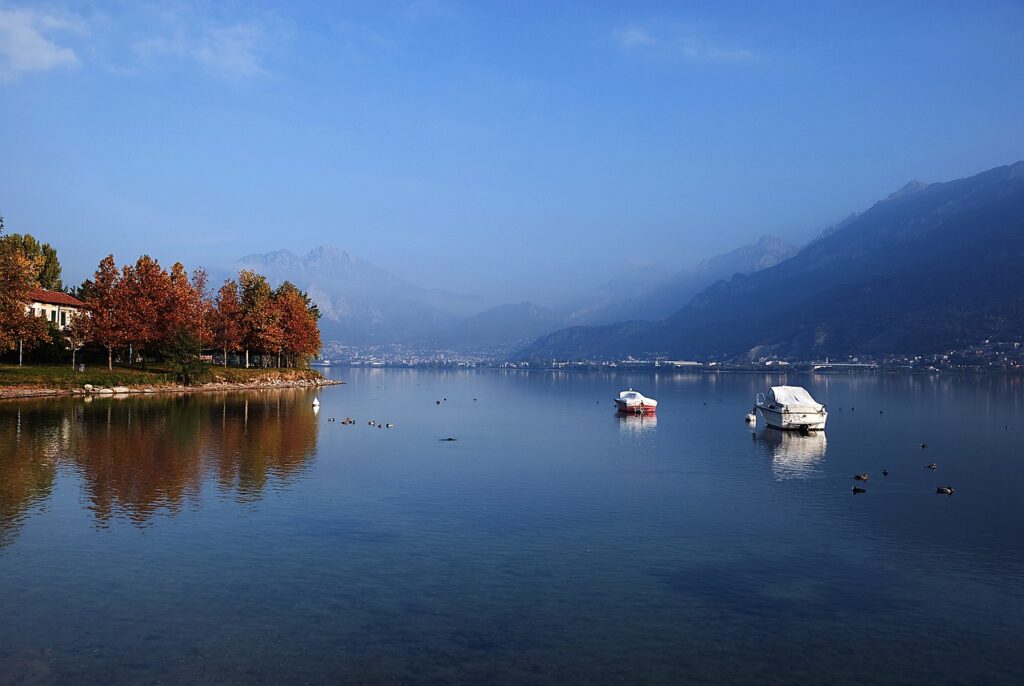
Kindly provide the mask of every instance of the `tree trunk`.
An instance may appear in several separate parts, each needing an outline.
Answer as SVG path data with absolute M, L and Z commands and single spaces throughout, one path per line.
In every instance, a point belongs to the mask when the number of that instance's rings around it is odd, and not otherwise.
M 249 369 L 249 350 L 247 347 L 245 350 L 245 368 Z
M 223 365 L 226 369 L 227 365 L 228 353 L 227 345 L 225 345 L 224 348 L 224 354 Z
M 108 348 L 108 371 L 112 371 L 112 346 L 107 346 Z
M 72 362 L 71 367 L 74 372 L 75 369 L 75 364 L 76 350 L 72 344 Z
M 18 366 L 20 367 L 22 366 L 23 354 L 23 340 L 19 338 L 19 359 Z

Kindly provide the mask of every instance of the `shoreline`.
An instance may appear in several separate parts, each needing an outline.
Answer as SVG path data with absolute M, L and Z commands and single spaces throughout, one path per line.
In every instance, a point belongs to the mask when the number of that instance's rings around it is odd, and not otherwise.
M 216 381 L 193 386 L 158 384 L 85 388 L 57 388 L 38 386 L 0 386 L 0 400 L 32 398 L 50 398 L 79 397 L 92 399 L 99 398 L 122 398 L 128 395 L 154 395 L 168 393 L 187 393 L 265 390 L 293 388 L 317 388 L 326 386 L 343 385 L 345 381 L 320 379 L 291 379 L 271 380 L 263 379 L 245 382 L 234 382 Z

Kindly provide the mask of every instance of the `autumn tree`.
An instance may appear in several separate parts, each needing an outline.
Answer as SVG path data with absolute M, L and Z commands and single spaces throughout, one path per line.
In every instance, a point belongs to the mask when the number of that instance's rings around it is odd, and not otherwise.
M 48 243 L 40 243 L 36 238 L 29 234 L 19 234 L 15 233 L 0 237 L 0 249 L 13 249 L 21 252 L 35 264 L 33 278 L 37 286 L 49 290 L 62 290 L 62 269 L 55 249 Z
M 105 347 L 108 353 L 108 370 L 112 370 L 113 350 L 128 343 L 129 338 L 127 333 L 129 304 L 123 282 L 123 272 L 119 272 L 111 254 L 101 261 L 93 277 L 83 289 L 90 318 L 89 331 L 91 340 Z
M 321 343 L 318 325 L 319 310 L 310 300 L 308 296 L 291 283 L 286 281 L 275 291 L 275 306 L 279 314 L 280 327 L 282 332 L 286 366 L 295 366 L 297 359 L 307 359 L 318 354 L 321 348 Z
M 226 280 L 219 291 L 210 314 L 210 327 L 213 337 L 214 344 L 223 350 L 223 366 L 227 366 L 228 355 L 229 351 L 238 350 L 243 344 L 243 328 L 241 304 L 238 295 L 238 283 L 233 280 Z
M 122 277 L 120 285 L 121 299 L 124 304 L 125 332 L 132 350 L 132 357 L 155 346 L 168 337 L 168 318 L 177 319 L 168 309 L 171 289 L 170 275 L 162 269 L 157 260 L 143 254 L 136 262 L 134 266 L 125 266 L 122 271 Z
M 92 319 L 87 312 L 84 312 L 72 317 L 70 323 L 63 329 L 62 334 L 72 354 L 71 364 L 73 370 L 75 367 L 77 351 L 90 341 L 93 340 Z
M 162 343 L 166 343 L 178 336 L 181 331 L 187 331 L 201 346 L 210 340 L 208 309 L 209 304 L 206 292 L 206 273 L 198 269 L 190 279 L 182 263 L 175 263 L 163 284 L 164 292 L 158 293 L 159 299 L 156 308 L 160 315 L 160 325 L 156 336 Z
M 36 285 L 36 277 L 40 260 L 28 257 L 16 243 L 5 243 L 0 246 L 0 349 L 8 350 L 17 347 L 30 346 L 44 339 L 48 334 L 46 323 L 42 318 L 35 317 L 27 308 L 30 292 Z M 19 366 L 22 359 L 19 353 Z
M 252 349 L 263 352 L 274 350 L 281 336 L 278 314 L 274 305 L 273 292 L 269 283 L 265 277 L 251 270 L 242 270 L 239 275 L 242 331 L 242 342 L 245 352 L 245 365 L 247 369 L 250 363 L 249 354 Z

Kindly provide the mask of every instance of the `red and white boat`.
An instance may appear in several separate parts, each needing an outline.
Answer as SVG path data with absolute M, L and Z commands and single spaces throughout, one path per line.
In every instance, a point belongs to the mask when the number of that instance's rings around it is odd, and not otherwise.
M 637 414 L 652 415 L 656 413 L 658 402 L 651 398 L 645 396 L 631 388 L 619 393 L 617 398 L 613 398 L 616 404 L 619 412 L 631 414 Z

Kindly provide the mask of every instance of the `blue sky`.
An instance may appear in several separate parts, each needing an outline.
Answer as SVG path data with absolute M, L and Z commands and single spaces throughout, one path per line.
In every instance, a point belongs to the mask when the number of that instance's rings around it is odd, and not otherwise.
M 0 3 L 0 209 L 10 231 L 29 231 L 57 245 L 71 282 L 87 276 L 108 251 L 124 262 L 146 252 L 166 261 L 224 266 L 242 255 L 285 247 L 301 254 L 319 243 L 333 243 L 424 286 L 552 304 L 628 268 L 651 263 L 680 268 L 772 232 L 797 242 L 914 179 L 944 181 L 1024 158 L 1024 3 L 733 3 L 463 2 L 422 0 L 410 2 L 324 3 L 178 2 Z

